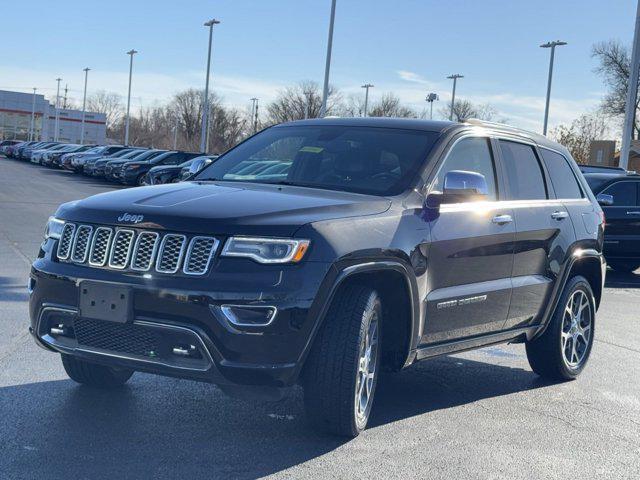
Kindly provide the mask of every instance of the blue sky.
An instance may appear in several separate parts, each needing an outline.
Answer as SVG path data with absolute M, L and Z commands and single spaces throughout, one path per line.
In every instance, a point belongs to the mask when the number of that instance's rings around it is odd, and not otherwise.
M 322 83 L 330 4 L 330 0 L 236 0 L 130 1 L 112 0 L 108 2 L 33 0 L 29 2 L 6 2 L 2 26 L 3 47 L 0 51 L 0 88 L 28 91 L 34 86 L 47 95 L 55 95 L 55 78 L 61 76 L 70 88 L 69 96 L 80 102 L 84 67 L 91 67 L 89 91 L 104 89 L 126 95 L 128 58 L 125 52 L 133 47 L 140 52 L 134 60 L 133 107 L 166 101 L 175 91 L 190 87 L 203 88 L 207 33 L 202 23 L 213 16 L 223 21 L 214 32 L 212 87 L 230 105 L 245 108 L 253 95 L 268 103 L 282 87 L 307 78 Z M 596 106 L 604 91 L 601 80 L 592 72 L 595 65 L 589 54 L 593 42 L 615 38 L 630 43 L 633 32 L 636 0 L 338 0 L 331 80 L 345 95 L 361 93 L 360 84 L 373 82 L 372 99 L 392 90 L 415 109 L 424 109 L 424 97 L 430 90 L 440 94 L 439 110 L 450 97 L 449 73 L 461 73 L 466 76 L 458 84 L 458 96 L 480 103 L 490 103 L 512 123 L 531 129 L 541 129 L 549 51 L 538 46 L 548 40 L 561 39 L 570 44 L 557 50 L 550 124 L 565 122 Z

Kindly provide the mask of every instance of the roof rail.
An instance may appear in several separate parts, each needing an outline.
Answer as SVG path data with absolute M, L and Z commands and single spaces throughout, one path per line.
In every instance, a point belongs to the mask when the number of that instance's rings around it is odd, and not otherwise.
M 464 123 L 467 123 L 473 125 L 489 127 L 504 130 L 530 134 L 531 135 L 540 135 L 533 132 L 517 127 L 502 123 L 487 121 L 475 118 L 466 119 Z

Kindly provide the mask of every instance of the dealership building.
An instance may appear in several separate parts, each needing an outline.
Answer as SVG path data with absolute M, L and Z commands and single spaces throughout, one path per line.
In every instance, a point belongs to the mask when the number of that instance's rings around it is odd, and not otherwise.
M 29 138 L 32 114 L 34 111 L 34 139 L 54 141 L 56 134 L 56 112 L 55 105 L 50 104 L 42 95 L 0 90 L 0 140 L 14 139 L 25 140 Z M 58 141 L 69 143 L 80 143 L 82 124 L 82 110 L 61 109 L 58 110 Z M 106 144 L 106 115 L 99 113 L 85 112 L 84 144 Z

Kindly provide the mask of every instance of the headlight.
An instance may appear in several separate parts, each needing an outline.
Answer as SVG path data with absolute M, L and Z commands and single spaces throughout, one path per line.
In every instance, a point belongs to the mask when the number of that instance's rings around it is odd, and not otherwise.
M 243 257 L 250 258 L 258 262 L 267 264 L 296 263 L 302 260 L 310 244 L 310 240 L 269 238 L 243 237 L 232 237 L 227 240 L 221 256 L 234 257 Z
M 45 229 L 44 235 L 45 239 L 51 238 L 55 239 L 59 239 L 61 236 L 65 222 L 54 217 L 49 217 Z

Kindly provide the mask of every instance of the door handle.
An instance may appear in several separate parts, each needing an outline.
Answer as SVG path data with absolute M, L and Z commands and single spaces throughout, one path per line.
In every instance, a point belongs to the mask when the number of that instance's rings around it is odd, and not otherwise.
M 492 223 L 498 224 L 502 225 L 503 224 L 511 223 L 513 220 L 512 216 L 507 214 L 503 214 L 505 215 L 497 215 L 492 218 Z
M 568 212 L 564 211 L 556 211 L 551 214 L 552 219 L 561 220 L 566 218 L 569 216 Z
M 629 215 L 640 215 L 640 211 L 627 211 L 626 214 Z

